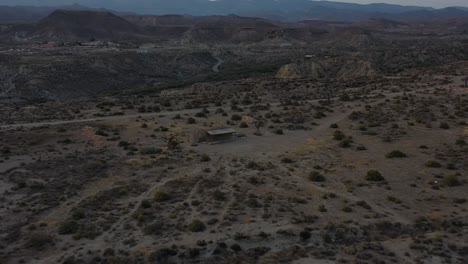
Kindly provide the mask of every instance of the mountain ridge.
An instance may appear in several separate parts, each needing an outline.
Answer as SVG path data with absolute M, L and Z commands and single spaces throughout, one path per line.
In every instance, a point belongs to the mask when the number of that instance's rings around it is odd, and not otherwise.
M 298 21 L 311 19 L 332 21 L 354 21 L 373 18 L 379 18 L 395 20 L 406 20 L 416 16 L 416 18 L 439 18 L 468 17 L 468 8 L 460 7 L 455 7 L 436 9 L 429 7 L 405 6 L 381 3 L 368 5 L 323 1 L 293 0 L 220 0 L 216 1 L 200 0 L 189 0 L 157 1 L 142 0 L 137 4 L 123 3 L 114 6 L 113 13 L 119 14 L 133 12 L 143 15 L 160 15 L 167 14 L 201 16 L 220 15 L 228 15 L 233 14 L 241 16 L 248 16 L 287 21 Z M 88 5 L 68 5 L 59 4 L 55 7 L 51 6 L 0 6 L 0 21 L 16 20 L 37 21 L 45 17 L 57 9 L 88 10 L 111 10 L 101 8 L 111 6 L 112 0 L 105 0 L 97 4 L 89 1 Z M 47 3 L 54 3 L 58 1 L 48 1 Z

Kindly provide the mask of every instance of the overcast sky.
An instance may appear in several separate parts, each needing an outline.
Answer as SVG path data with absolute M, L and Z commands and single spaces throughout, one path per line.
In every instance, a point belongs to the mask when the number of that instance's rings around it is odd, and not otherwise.
M 113 5 L 118 5 L 124 3 L 133 3 L 138 4 L 140 0 L 0 0 L 0 5 L 4 4 L 11 5 L 55 5 L 76 3 L 87 4 L 91 6 L 101 6 L 110 7 Z M 405 5 L 428 6 L 439 8 L 451 6 L 463 6 L 468 7 L 468 0 L 330 0 L 332 1 L 341 2 L 358 3 L 363 4 L 376 3 L 385 3 Z M 99 4 L 102 3 L 113 3 L 109 5 Z M 152 2 L 147 0 L 141 2 Z
M 438 8 L 452 6 L 464 6 L 468 7 L 468 0 L 336 0 L 336 2 L 341 2 L 358 3 L 362 4 L 377 3 L 383 3 L 381 2 L 387 3 L 405 5 L 425 6 L 429 6 Z

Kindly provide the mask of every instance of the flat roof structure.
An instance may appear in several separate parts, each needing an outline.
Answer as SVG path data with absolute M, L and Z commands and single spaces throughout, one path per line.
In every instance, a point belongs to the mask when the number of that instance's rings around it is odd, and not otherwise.
M 208 130 L 207 133 L 208 134 L 212 136 L 228 134 L 233 134 L 237 132 L 232 128 L 220 128 L 222 129 L 218 129 Z

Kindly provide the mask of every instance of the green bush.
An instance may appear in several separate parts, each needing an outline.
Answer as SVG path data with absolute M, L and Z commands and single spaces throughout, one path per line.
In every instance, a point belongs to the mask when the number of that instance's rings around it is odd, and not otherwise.
M 343 140 L 345 138 L 345 134 L 342 132 L 338 130 L 334 132 L 333 137 L 334 140 Z
M 320 172 L 316 171 L 312 171 L 314 172 L 311 172 L 309 176 L 309 180 L 313 181 L 314 182 L 325 182 L 326 180 L 325 176 L 323 176 Z
M 375 170 L 369 170 L 366 175 L 365 179 L 368 181 L 370 181 L 375 182 L 384 181 L 385 179 L 379 171 Z
M 77 222 L 73 220 L 69 220 L 60 224 L 58 231 L 59 234 L 61 235 L 65 235 L 72 234 L 76 233 L 79 229 L 80 228 L 78 222 Z
M 72 212 L 72 218 L 75 220 L 79 220 L 85 218 L 85 212 L 81 209 L 77 209 Z
M 207 162 L 211 161 L 211 159 L 208 155 L 204 154 L 203 156 L 202 154 L 201 161 L 202 162 Z
M 327 212 L 327 210 L 325 206 L 324 205 L 320 205 L 318 208 L 319 211 L 322 212 Z
M 387 196 L 387 200 L 398 204 L 402 203 L 402 201 L 398 198 L 394 196 Z
M 338 145 L 339 147 L 344 148 L 350 148 L 352 143 L 353 143 L 353 140 L 351 139 L 345 139 L 347 140 L 342 140 Z
M 467 145 L 466 141 L 462 138 L 460 138 L 456 140 L 456 145 L 463 146 Z
M 101 130 L 98 130 L 94 133 L 99 136 L 108 137 L 109 135 L 109 134 L 105 132 L 106 131 L 99 129 Z
M 189 231 L 194 232 L 202 232 L 206 229 L 206 225 L 201 221 L 199 220 L 195 220 L 191 223 L 189 224 L 188 229 Z
M 187 119 L 187 124 L 195 124 L 196 123 L 196 119 L 195 119 L 191 117 Z
M 242 128 L 248 128 L 249 127 L 247 123 L 243 122 L 242 122 L 239 127 Z
M 261 204 L 257 199 L 253 198 L 249 198 L 246 202 L 247 206 L 251 208 L 258 208 L 262 206 Z
M 238 115 L 234 114 L 236 115 L 232 115 L 231 118 L 232 121 L 238 121 L 242 120 L 242 116 Z
M 347 213 L 351 213 L 353 211 L 351 207 L 347 206 L 346 206 L 342 208 L 342 211 Z
M 282 129 L 276 129 L 274 132 L 275 134 L 280 135 L 284 135 L 284 133 Z
M 170 195 L 166 193 L 161 191 L 157 191 L 154 195 L 154 201 L 157 202 L 162 202 L 166 201 L 170 199 Z
M 45 249 L 47 245 L 53 244 L 53 239 L 50 235 L 42 233 L 35 233 L 34 235 L 33 233 L 27 242 L 26 246 L 29 247 L 33 248 L 37 250 L 41 250 Z
M 446 122 L 442 122 L 439 127 L 442 129 L 450 129 L 450 127 Z
M 429 162 L 428 160 L 425 164 L 426 167 L 435 168 L 441 168 L 442 166 L 439 162 L 431 160 Z
M 451 187 L 459 186 L 462 185 L 460 181 L 456 175 L 448 175 L 444 177 L 443 180 L 444 185 Z
M 226 200 L 226 196 L 225 193 L 219 190 L 215 190 L 217 191 L 214 191 L 213 196 L 214 199 L 218 201 L 224 201 Z
M 140 154 L 143 155 L 154 155 L 158 154 L 162 152 L 161 149 L 159 149 L 152 147 L 145 147 L 140 150 Z
M 368 210 L 371 210 L 372 209 L 370 205 L 366 202 L 361 200 L 361 201 L 356 202 L 356 206 L 357 205 L 364 208 Z
M 404 153 L 398 150 L 394 150 L 384 156 L 387 158 L 393 159 L 394 158 L 404 158 L 408 156 Z

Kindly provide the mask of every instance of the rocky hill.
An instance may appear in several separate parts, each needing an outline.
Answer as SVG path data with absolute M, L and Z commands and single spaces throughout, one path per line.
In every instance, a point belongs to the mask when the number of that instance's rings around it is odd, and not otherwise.
M 322 79 L 326 78 L 339 79 L 349 79 L 365 77 L 368 78 L 372 78 L 377 75 L 377 71 L 372 63 L 358 58 L 351 58 L 348 60 L 340 58 L 330 58 L 323 60 L 309 60 L 288 64 L 280 68 L 276 76 L 277 78 L 284 79 Z
M 139 27 L 116 15 L 109 12 L 95 11 L 83 11 L 57 10 L 39 22 L 35 30 L 32 34 L 34 37 L 68 39 L 87 39 L 91 38 L 102 39 L 119 39 L 137 36 L 145 32 Z

